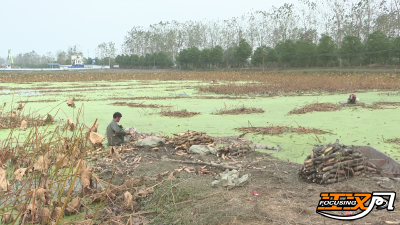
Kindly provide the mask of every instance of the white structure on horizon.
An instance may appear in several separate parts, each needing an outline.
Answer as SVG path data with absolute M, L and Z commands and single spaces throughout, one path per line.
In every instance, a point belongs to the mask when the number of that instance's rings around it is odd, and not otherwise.
M 83 63 L 82 59 L 83 59 L 81 55 L 71 55 L 71 64 L 74 65 L 83 65 Z

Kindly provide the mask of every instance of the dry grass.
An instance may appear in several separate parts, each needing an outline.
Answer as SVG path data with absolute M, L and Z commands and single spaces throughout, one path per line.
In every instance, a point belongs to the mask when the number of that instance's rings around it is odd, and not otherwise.
M 374 104 L 386 106 L 400 106 L 400 102 L 389 102 L 382 101 L 378 102 L 374 103 Z
M 162 110 L 160 114 L 164 116 L 175 117 L 191 117 L 201 113 L 197 112 L 190 112 L 185 109 L 175 111 L 170 108 L 167 109 L 163 110 Z
M 252 71 L 232 72 L 216 71 L 206 72 L 165 71 L 151 73 L 147 72 L 124 72 L 114 71 L 98 73 L 100 72 L 84 71 L 86 72 L 68 72 L 46 73 L 24 72 L 4 72 L 0 74 L 0 81 L 8 83 L 49 82 L 97 81 L 111 81 L 134 80 L 195 80 L 208 81 L 215 79 L 226 81 L 245 81 L 253 83 L 241 84 L 203 85 L 198 87 L 199 91 L 233 95 L 252 94 L 275 95 L 283 93 L 289 93 L 300 94 L 316 92 L 336 92 L 343 93 L 366 90 L 395 90 L 400 88 L 400 76 L 394 73 L 363 73 L 341 72 L 337 73 L 333 72 L 313 73 L 303 73 L 296 71 L 279 73 L 275 72 L 265 73 Z
M 341 109 L 343 107 L 340 105 L 335 104 L 331 103 L 320 103 L 316 102 L 318 103 L 314 103 L 303 106 L 304 107 L 294 109 L 287 114 L 304 114 L 309 112 L 318 111 L 336 111 Z M 374 109 L 388 109 L 384 106 L 400 106 L 400 102 L 375 102 L 377 103 L 370 104 L 366 104 L 362 105 L 363 108 Z
M 362 106 L 363 108 L 376 109 L 385 109 L 387 108 L 383 106 L 375 103 L 373 104 L 369 104 L 371 105 L 365 104 Z
M 302 127 L 300 126 L 296 127 L 282 126 L 268 126 L 266 127 L 245 127 L 237 128 L 237 131 L 238 130 L 245 133 L 253 133 L 267 135 L 279 135 L 285 133 L 292 133 L 305 134 L 309 133 L 320 134 L 328 133 L 327 131 L 323 131 L 323 130 L 306 127 Z
M 0 112 L 0 129 L 9 129 L 20 128 L 23 121 L 24 121 L 25 125 L 24 124 L 25 129 L 29 127 L 42 126 L 49 124 L 53 122 L 53 117 L 50 115 L 40 115 L 29 112 L 24 110 L 26 104 L 27 103 L 23 104 L 22 100 L 20 103 L 15 106 L 12 106 L 13 110 L 6 110 L 3 108 Z M 23 107 L 21 109 L 17 109 L 18 105 Z
M 198 87 L 199 92 L 233 95 L 260 95 L 273 96 L 287 94 L 296 95 L 307 94 L 311 94 L 315 92 L 344 93 L 359 91 L 376 90 L 380 89 L 391 90 L 400 88 L 400 80 L 398 76 L 394 75 L 370 75 L 348 74 L 336 75 L 338 74 L 308 75 L 292 73 L 287 74 L 273 74 L 265 75 L 263 80 L 260 77 L 244 79 L 242 80 L 253 81 L 257 81 L 243 84 L 235 84 L 235 83 L 219 85 L 202 85 Z
M 87 132 L 87 127 L 78 120 L 83 117 L 83 107 L 78 109 L 74 122 L 77 124 L 72 131 L 63 130 L 62 126 L 57 126 L 49 133 L 49 126 L 40 128 L 35 124 L 26 131 L 24 140 L 11 129 L 8 137 L 0 142 L 0 217 L 4 217 L 1 224 L 5 223 L 4 215 L 8 213 L 14 213 L 10 220 L 12 224 L 48 224 L 49 219 L 55 224 L 76 224 L 81 221 L 88 220 L 94 224 L 109 224 L 113 220 L 125 225 L 131 214 L 141 208 L 140 203 L 152 193 L 153 189 L 159 181 L 155 178 L 149 178 L 149 183 L 137 178 L 131 179 L 131 183 L 118 186 L 111 184 L 117 170 L 111 162 L 111 175 L 108 180 L 100 179 L 95 171 L 99 172 L 103 168 L 94 168 L 92 164 L 87 164 L 86 160 L 93 158 L 97 160 L 98 156 L 89 157 L 90 153 L 103 152 L 107 150 L 99 148 L 95 150 L 89 144 L 91 135 Z M 76 214 L 69 218 L 69 222 L 65 220 L 64 215 Z M 54 118 L 60 110 L 53 113 Z M 138 214 L 145 214 L 149 212 L 141 212 Z M 118 210 L 111 214 L 114 209 Z
M 290 111 L 289 114 L 304 114 L 309 112 L 318 111 L 336 111 L 341 109 L 341 106 L 336 104 L 330 103 L 320 103 L 316 102 L 318 103 L 312 103 L 298 109 L 297 108 Z
M 233 106 L 229 108 L 226 107 L 226 104 L 224 108 L 214 111 L 213 114 L 218 115 L 229 114 L 233 115 L 242 114 L 263 113 L 265 112 L 262 108 L 248 107 L 243 106 L 245 105 L 239 106 Z
M 25 103 L 33 103 L 48 102 L 56 102 L 56 100 L 48 99 L 47 100 L 45 99 L 43 100 L 32 100 L 20 101 L 18 102 Z
M 395 96 L 396 96 L 400 95 L 400 91 L 394 92 L 395 91 L 391 91 L 389 92 L 379 93 L 379 95 Z
M 178 99 L 189 98 L 187 97 L 178 96 L 170 97 L 154 97 L 143 96 L 139 97 L 116 97 L 104 99 L 99 99 L 102 100 L 110 100 L 108 99 L 115 100 L 163 100 L 174 99 Z
M 3 87 L 2 89 L 7 89 L 12 91 L 17 90 L 45 90 L 49 89 L 53 90 L 58 89 L 81 89 L 98 88 L 111 87 L 115 87 L 116 85 L 111 84 L 105 85 L 100 84 L 88 85 L 81 85 L 61 86 L 53 86 L 40 84 L 40 86 L 24 87 L 11 87 L 7 88 Z M 120 87 L 132 87 L 132 84 L 118 84 L 117 86 Z
M 131 107 L 148 108 L 157 108 L 164 107 L 159 105 L 153 104 L 143 104 L 143 102 L 139 103 L 135 103 L 119 102 L 113 102 L 115 103 L 111 103 L 111 105 L 118 106 L 127 106 Z
M 393 139 L 388 139 L 384 141 L 390 143 L 395 143 L 399 145 L 400 145 L 400 138 L 391 138 Z
M 193 98 L 202 99 L 251 99 L 248 97 L 243 97 L 235 96 L 237 97 L 227 96 L 197 96 Z

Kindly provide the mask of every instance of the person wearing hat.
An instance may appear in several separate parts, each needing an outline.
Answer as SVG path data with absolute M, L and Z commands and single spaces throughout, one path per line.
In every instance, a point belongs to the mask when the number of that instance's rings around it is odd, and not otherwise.
M 125 132 L 118 124 L 122 116 L 122 114 L 118 112 L 117 112 L 113 114 L 113 119 L 109 125 L 107 126 L 106 133 L 108 142 L 108 146 L 120 146 L 124 144 L 124 136 L 130 134 L 129 132 Z
M 357 99 L 356 95 L 355 94 L 351 94 L 348 99 L 347 103 L 350 104 L 355 104 Z

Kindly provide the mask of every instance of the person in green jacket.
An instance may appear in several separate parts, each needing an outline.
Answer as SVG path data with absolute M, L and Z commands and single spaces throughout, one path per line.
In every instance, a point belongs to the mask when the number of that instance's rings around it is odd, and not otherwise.
M 109 146 L 120 146 L 124 144 L 124 136 L 130 134 L 129 132 L 125 132 L 122 128 L 122 126 L 119 126 L 118 123 L 120 120 L 122 116 L 122 114 L 118 112 L 117 112 L 113 114 L 113 119 L 109 125 L 107 127 L 106 131 L 108 143 Z

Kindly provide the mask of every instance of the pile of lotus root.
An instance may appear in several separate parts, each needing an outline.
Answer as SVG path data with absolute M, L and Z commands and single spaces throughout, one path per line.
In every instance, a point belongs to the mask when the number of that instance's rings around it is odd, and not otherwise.
M 377 166 L 367 161 L 367 157 L 363 156 L 360 152 L 353 149 L 353 146 L 339 145 L 338 141 L 337 139 L 336 143 L 319 146 L 315 146 L 310 155 L 306 159 L 298 172 L 300 177 L 310 182 L 321 184 L 329 184 L 336 183 L 355 176 L 359 176 L 365 173 L 381 173 Z

